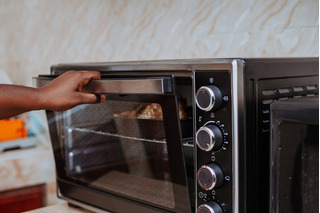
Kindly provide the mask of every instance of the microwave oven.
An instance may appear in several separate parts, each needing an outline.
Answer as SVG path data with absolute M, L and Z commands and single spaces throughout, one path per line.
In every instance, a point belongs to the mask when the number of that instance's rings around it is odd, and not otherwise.
M 56 167 L 58 195 L 69 202 L 95 211 L 120 212 L 169 212 L 226 213 L 269 212 L 271 196 L 270 187 L 270 152 L 270 105 L 274 100 L 296 99 L 306 96 L 318 96 L 319 58 L 280 58 L 278 59 L 199 59 L 175 60 L 60 64 L 52 66 L 50 75 L 41 75 L 34 79 L 37 87 L 41 87 L 57 76 L 69 70 L 89 70 L 101 72 L 101 79 L 91 81 L 83 88 L 83 92 L 105 94 L 107 102 L 95 105 L 81 105 L 69 110 L 61 112 L 46 111 Z

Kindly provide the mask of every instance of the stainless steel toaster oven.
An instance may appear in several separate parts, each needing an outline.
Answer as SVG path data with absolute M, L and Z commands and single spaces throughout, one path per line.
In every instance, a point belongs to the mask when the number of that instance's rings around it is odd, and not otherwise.
M 291 59 L 205 59 L 93 63 L 60 64 L 52 66 L 50 75 L 42 75 L 34 79 L 38 87 L 69 70 L 92 70 L 101 72 L 101 79 L 92 81 L 84 88 L 85 92 L 105 94 L 107 102 L 96 105 L 81 105 L 63 112 L 46 111 L 56 166 L 57 175 L 58 195 L 71 203 L 98 211 L 123 212 L 188 212 L 207 213 L 269 212 L 270 194 L 270 105 L 274 100 L 291 99 L 318 95 L 318 85 L 319 63 L 317 58 L 293 58 Z

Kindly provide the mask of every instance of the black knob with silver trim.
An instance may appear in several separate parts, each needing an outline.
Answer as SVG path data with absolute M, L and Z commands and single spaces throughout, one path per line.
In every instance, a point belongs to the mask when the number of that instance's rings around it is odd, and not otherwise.
M 209 151 L 213 149 L 216 150 L 220 148 L 222 146 L 223 138 L 221 130 L 215 125 L 213 124 L 207 124 L 207 125 L 200 128 L 196 133 L 196 143 L 199 148 L 205 151 Z
M 222 102 L 222 94 L 219 88 L 213 85 L 208 85 L 210 86 L 203 86 L 198 89 L 195 97 L 197 106 L 202 110 L 207 111 L 214 110 L 219 108 Z
M 197 213 L 223 213 L 223 211 L 219 204 L 217 202 L 213 201 L 208 201 L 210 202 L 200 205 L 197 211 Z
M 223 182 L 224 178 L 223 172 L 221 168 L 217 164 L 213 163 L 211 163 L 207 165 L 204 165 L 198 170 L 197 175 L 197 179 L 198 183 L 203 189 L 208 190 L 212 190 L 213 188 L 221 186 Z

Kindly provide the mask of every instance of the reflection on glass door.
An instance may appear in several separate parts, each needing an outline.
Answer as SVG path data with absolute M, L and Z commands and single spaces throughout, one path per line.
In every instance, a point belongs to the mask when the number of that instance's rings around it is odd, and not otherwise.
M 61 143 L 65 145 L 62 154 L 66 161 L 65 169 L 65 175 L 69 178 L 91 187 L 133 199 L 171 208 L 175 209 L 174 195 L 172 185 L 172 177 L 168 154 L 166 137 L 164 128 L 162 108 L 159 103 L 141 103 L 114 101 L 107 101 L 106 103 L 97 105 L 83 105 L 62 113 L 57 113 L 55 117 L 60 118 L 57 124 L 59 125 L 58 129 L 65 129 L 60 133 Z

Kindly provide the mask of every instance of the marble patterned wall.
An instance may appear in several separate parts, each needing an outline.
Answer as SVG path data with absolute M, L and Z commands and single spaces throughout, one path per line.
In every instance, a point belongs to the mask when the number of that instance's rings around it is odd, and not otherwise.
M 63 62 L 83 62 L 136 60 L 190 58 L 231 57 L 319 57 L 319 0 L 166 0 L 159 1 L 151 0 L 0 0 L 0 70 L 7 72 L 15 84 L 31 85 L 31 77 L 43 73 L 48 73 L 50 65 Z
M 32 76 L 49 73 L 49 69 L 52 64 L 67 62 L 83 62 L 170 59 L 224 57 L 319 57 L 319 0 L 7 0 L 6 0 L 0 0 L 0 70 L 6 72 L 15 84 L 32 86 Z M 26 159 L 9 153 L 1 155 L 0 168 L 0 175 L 3 181 L 0 185 L 1 190 L 47 182 L 48 192 L 48 204 L 56 203 L 54 176 L 54 164 L 51 152 L 45 149 L 42 153 Z M 43 158 L 41 166 L 37 163 Z M 27 153 L 37 151 L 40 147 Z M 12 161 L 6 159 L 15 157 Z

